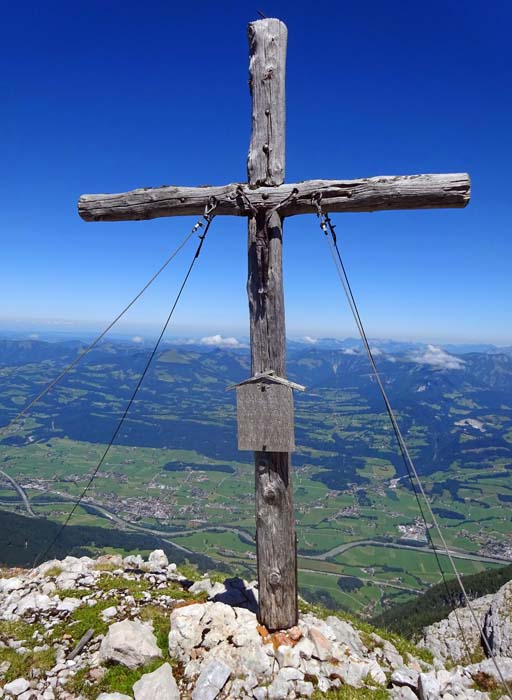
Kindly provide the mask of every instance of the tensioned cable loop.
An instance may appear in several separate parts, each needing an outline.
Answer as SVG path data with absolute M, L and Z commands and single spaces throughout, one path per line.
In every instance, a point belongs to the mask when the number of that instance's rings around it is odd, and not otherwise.
M 449 604 L 451 596 L 443 567 L 440 560 L 437 547 L 431 535 L 428 522 L 423 508 L 413 474 L 410 469 L 406 454 L 402 448 L 400 437 L 397 431 L 398 425 L 394 418 L 394 414 L 388 401 L 386 402 L 387 396 L 382 393 L 383 389 L 380 372 L 378 372 L 357 308 L 352 302 L 353 294 L 348 279 L 344 279 L 338 266 L 330 240 L 327 238 L 331 253 L 351 309 L 356 319 L 356 323 L 372 365 L 372 370 L 378 381 L 385 403 L 388 415 L 391 421 L 408 475 L 410 484 L 416 500 L 420 514 L 425 526 L 425 533 L 434 555 L 444 586 Z M 335 246 L 337 247 L 337 242 L 333 224 L 327 215 L 322 215 L 321 227 L 327 237 L 329 231 Z M 471 653 L 456 607 L 452 607 L 468 659 L 471 660 Z M 342 260 L 340 264 L 344 267 Z
M 428 523 L 425 517 L 414 486 L 414 479 L 425 503 L 430 517 L 451 566 L 467 607 L 479 632 L 484 645 L 510 698 L 512 698 L 510 689 L 496 660 L 496 656 L 490 646 L 481 624 L 478 619 L 440 527 L 429 501 L 400 428 L 375 362 L 348 277 L 337 242 L 335 231 L 329 216 L 321 210 L 321 193 L 316 196 L 312 196 L 312 201 L 316 207 L 320 222 L 320 226 L 326 237 L 331 254 L 366 351 L 382 396 L 410 478 L 426 528 L 426 533 L 436 557 L 441 574 L 444 581 L 444 573 L 439 561 L 434 543 L 429 531 Z M 466 650 L 470 651 L 468 645 L 463 634 L 462 634 Z M 462 628 L 456 614 L 457 621 L 462 632 Z
M 7 431 L 29 412 L 30 409 L 41 400 L 94 348 L 138 300 L 168 266 L 171 262 L 187 243 L 197 230 L 203 227 L 203 218 L 208 224 L 208 218 L 212 213 L 217 204 L 214 198 L 207 205 L 203 216 L 194 226 L 177 247 L 148 281 L 133 298 L 91 343 L 68 365 L 62 370 L 58 376 L 54 379 L 35 397 L 13 418 L 4 426 L 0 428 L 0 436 L 4 435 Z
M 177 295 L 157 340 L 142 372 L 122 415 L 117 424 L 112 436 L 103 453 L 81 493 L 72 507 L 70 512 L 50 543 L 35 559 L 33 567 L 48 554 L 70 521 L 92 484 L 115 441 L 148 371 L 171 320 L 177 305 L 203 246 L 205 238 L 214 217 L 213 210 L 216 205 L 209 209 L 213 205 L 209 202 L 203 216 L 206 223 L 204 230 L 199 236 L 199 243 Z M 202 222 L 196 225 L 196 229 L 203 226 Z

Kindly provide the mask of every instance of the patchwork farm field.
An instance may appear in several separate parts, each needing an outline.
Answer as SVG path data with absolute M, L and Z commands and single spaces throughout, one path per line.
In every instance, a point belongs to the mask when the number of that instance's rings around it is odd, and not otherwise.
M 390 428 L 362 357 L 340 351 L 308 351 L 291 353 L 289 377 L 308 385 L 308 393 L 296 398 L 296 453 L 292 456 L 301 591 L 306 598 L 371 615 L 441 580 L 414 494 L 398 454 Z M 254 513 L 254 476 L 250 453 L 237 452 L 234 397 L 224 388 L 248 375 L 247 357 L 241 352 L 185 348 L 166 350 L 161 354 L 113 448 L 72 519 L 74 525 L 116 528 L 127 533 L 154 533 L 185 551 L 204 554 L 247 577 L 255 576 Z M 433 508 L 460 572 L 472 573 L 504 564 L 512 558 L 511 522 L 512 417 L 506 398 L 512 388 L 512 370 L 507 356 L 464 358 L 464 370 L 444 372 L 400 358 L 381 359 L 390 376 L 389 390 Z M 27 514 L 27 503 L 8 478 L 17 482 L 36 517 L 63 523 L 103 453 L 106 442 L 124 406 L 143 358 L 139 349 L 107 345 L 40 404 L 32 415 L 0 441 L 0 505 L 3 510 Z M 0 418 L 4 424 L 44 383 L 72 351 L 57 346 L 37 350 L 50 356 L 27 363 L 18 354 L 17 363 L 0 365 Z M 445 573 L 453 575 L 446 556 L 439 555 Z

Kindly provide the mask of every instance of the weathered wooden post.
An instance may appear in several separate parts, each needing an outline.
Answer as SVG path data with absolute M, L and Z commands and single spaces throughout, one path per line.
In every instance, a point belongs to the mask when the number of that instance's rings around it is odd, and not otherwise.
M 259 591 L 259 619 L 269 630 L 286 629 L 296 624 L 298 616 L 296 540 L 289 452 L 271 452 L 255 451 L 256 538 Z M 250 188 L 283 185 L 285 172 L 285 87 L 287 28 L 279 19 L 263 19 L 249 24 L 250 74 L 250 87 L 252 99 L 252 129 L 248 161 L 248 183 Z M 280 377 L 286 377 L 286 347 L 282 260 L 282 219 L 278 212 L 258 209 L 248 219 L 248 290 L 250 318 L 251 362 L 252 375 L 273 370 Z

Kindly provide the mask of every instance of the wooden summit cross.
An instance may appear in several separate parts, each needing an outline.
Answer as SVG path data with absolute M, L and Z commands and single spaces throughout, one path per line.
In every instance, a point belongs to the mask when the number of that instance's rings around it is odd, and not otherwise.
M 78 206 L 80 216 L 87 221 L 110 221 L 143 220 L 159 217 L 183 215 L 201 215 L 209 202 L 216 201 L 215 215 L 248 216 L 248 296 L 249 300 L 252 376 L 271 372 L 285 379 L 285 324 L 282 276 L 282 227 L 284 217 L 317 212 L 316 202 L 320 196 L 323 212 L 345 212 L 452 207 L 463 207 L 469 202 L 470 182 L 468 174 L 439 174 L 377 177 L 354 180 L 313 180 L 284 185 L 285 157 L 285 67 L 287 36 L 287 27 L 279 19 L 263 19 L 249 24 L 250 69 L 250 87 L 252 98 L 252 129 L 248 161 L 248 183 L 209 187 L 165 187 L 137 190 L 119 194 L 83 195 Z M 269 630 L 286 629 L 297 623 L 297 558 L 289 452 L 271 452 L 255 450 L 256 492 L 256 535 L 259 589 L 259 619 Z

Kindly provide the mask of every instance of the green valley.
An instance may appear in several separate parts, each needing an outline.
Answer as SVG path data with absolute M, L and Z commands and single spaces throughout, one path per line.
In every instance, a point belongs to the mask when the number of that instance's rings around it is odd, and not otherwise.
M 304 597 L 372 617 L 395 603 L 402 603 L 441 580 L 415 498 L 364 357 L 352 350 L 298 347 L 290 351 L 289 376 L 309 386 L 305 395 L 296 397 L 296 452 L 293 457 L 300 583 Z M 154 535 L 193 559 L 193 553 L 210 557 L 224 567 L 252 579 L 255 567 L 253 466 L 250 453 L 237 452 L 234 397 L 225 387 L 249 375 L 246 351 L 177 346 L 161 353 L 102 468 L 72 519 L 72 526 L 114 528 L 129 535 Z M 461 573 L 470 574 L 502 565 L 512 558 L 510 531 L 512 420 L 507 402 L 512 384 L 512 364 L 508 355 L 476 353 L 459 357 L 459 369 L 443 370 L 420 361 L 416 351 L 379 357 L 400 421 L 451 552 Z M 0 508 L 27 516 L 27 502 L 36 517 L 62 523 L 88 479 L 125 404 L 146 353 L 131 345 L 110 343 L 100 347 L 0 443 Z M 32 342 L 12 348 L 13 341 L 0 341 L 1 422 L 5 423 L 77 352 L 78 344 Z M 452 575 L 447 556 L 439 556 L 447 577 Z M 8 476 L 22 489 L 16 491 Z

